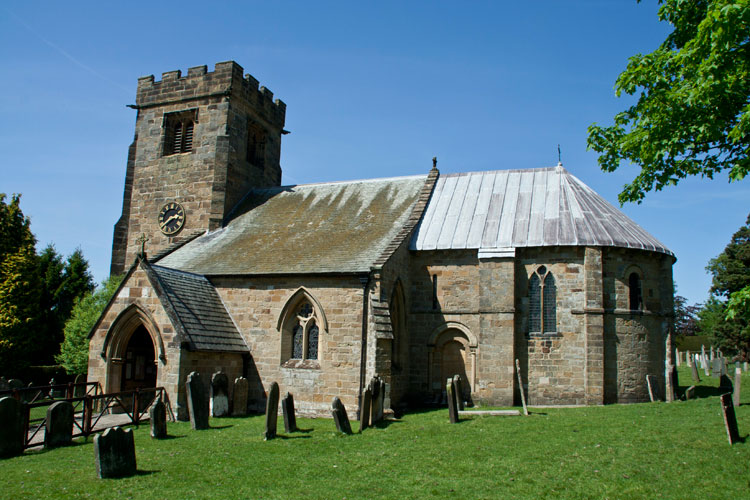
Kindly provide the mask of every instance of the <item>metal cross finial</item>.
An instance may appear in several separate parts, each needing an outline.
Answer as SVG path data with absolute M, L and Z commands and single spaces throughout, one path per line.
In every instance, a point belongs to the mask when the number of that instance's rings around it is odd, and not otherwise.
M 558 153 L 558 165 L 562 165 L 561 160 L 561 151 L 560 144 L 557 145 Z
M 149 242 L 149 238 L 144 234 L 146 233 L 142 233 L 142 235 L 135 241 L 141 245 L 139 256 L 145 258 L 146 253 L 145 252 L 145 245 L 148 240 Z
M 437 161 L 437 157 L 433 157 L 432 161 L 433 163 L 433 169 L 436 169 Z

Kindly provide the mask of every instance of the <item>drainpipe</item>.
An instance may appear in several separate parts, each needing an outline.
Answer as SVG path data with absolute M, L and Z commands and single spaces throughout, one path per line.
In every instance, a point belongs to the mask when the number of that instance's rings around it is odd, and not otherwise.
M 362 322 L 361 352 L 360 367 L 360 375 L 358 399 L 358 415 L 360 414 L 362 403 L 362 398 L 364 389 L 366 372 L 367 338 L 368 330 L 367 326 L 368 322 L 368 288 L 371 281 L 371 277 L 369 273 L 368 275 L 359 277 L 360 281 L 363 286 L 363 299 Z

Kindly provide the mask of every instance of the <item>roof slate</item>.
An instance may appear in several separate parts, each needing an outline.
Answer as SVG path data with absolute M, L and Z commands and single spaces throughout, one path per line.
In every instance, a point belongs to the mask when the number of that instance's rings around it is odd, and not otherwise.
M 547 168 L 481 172 L 441 175 L 422 219 L 409 245 L 412 250 L 468 249 L 491 250 L 543 246 L 610 246 L 650 250 L 674 256 L 664 245 L 561 166 Z
M 159 261 L 159 265 L 205 275 L 334 273 L 367 272 L 408 220 L 426 179 L 425 175 L 407 177 L 278 187 L 251 191 L 224 228 L 195 239 Z
M 151 268 L 157 276 L 162 289 L 182 325 L 184 332 L 188 338 L 192 350 L 205 351 L 240 352 L 248 352 L 249 350 L 220 299 L 218 293 L 210 282 L 204 277 L 158 266 L 153 264 Z

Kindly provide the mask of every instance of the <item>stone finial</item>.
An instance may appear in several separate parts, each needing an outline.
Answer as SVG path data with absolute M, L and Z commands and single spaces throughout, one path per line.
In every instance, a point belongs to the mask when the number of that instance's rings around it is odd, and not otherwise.
M 436 156 L 432 158 L 432 161 L 433 165 L 432 169 L 436 170 L 437 168 L 437 158 Z
M 135 241 L 140 244 L 140 248 L 138 256 L 143 259 L 147 258 L 146 257 L 146 253 L 145 248 L 146 242 L 150 240 L 149 239 L 146 235 L 145 233 L 142 233 L 140 237 Z

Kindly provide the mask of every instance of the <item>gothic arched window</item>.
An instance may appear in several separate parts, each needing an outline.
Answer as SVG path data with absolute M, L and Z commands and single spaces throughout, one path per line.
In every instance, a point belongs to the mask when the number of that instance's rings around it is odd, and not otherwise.
M 552 273 L 547 270 L 545 266 L 540 266 L 532 275 L 529 280 L 529 334 L 549 334 L 556 333 L 556 285 Z
M 292 325 L 291 330 L 292 337 L 290 359 L 318 360 L 319 328 L 314 308 L 309 301 L 304 300 L 297 306 Z

